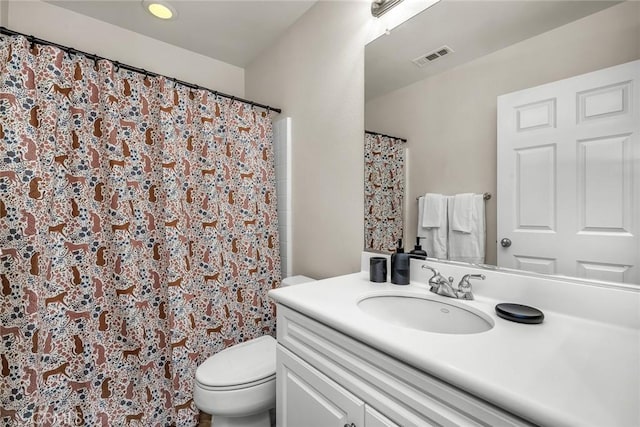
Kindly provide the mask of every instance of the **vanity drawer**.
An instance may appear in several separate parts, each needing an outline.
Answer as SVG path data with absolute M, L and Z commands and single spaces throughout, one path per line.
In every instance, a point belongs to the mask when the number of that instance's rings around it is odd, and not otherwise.
M 534 425 L 522 419 L 423 372 L 409 366 L 385 354 L 282 305 L 278 305 L 277 335 L 279 344 L 287 349 L 378 411 L 392 422 L 402 426 L 419 426 L 432 425 L 455 426 L 529 426 Z

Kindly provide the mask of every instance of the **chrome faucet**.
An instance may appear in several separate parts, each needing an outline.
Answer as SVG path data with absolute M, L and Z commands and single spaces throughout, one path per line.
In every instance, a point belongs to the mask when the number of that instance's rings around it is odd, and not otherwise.
M 468 279 L 479 279 L 484 280 L 485 276 L 481 274 L 470 274 L 464 275 L 456 289 L 453 286 L 454 277 L 444 278 L 439 271 L 426 265 L 422 265 L 422 269 L 427 269 L 433 272 L 433 276 L 427 281 L 430 287 L 430 291 L 439 295 L 459 299 L 473 300 L 472 287 Z
M 441 295 L 454 298 L 457 298 L 456 292 L 453 287 L 453 277 L 446 278 L 439 273 L 439 271 L 433 268 L 423 264 L 422 269 L 428 269 L 433 272 L 433 276 L 427 281 L 430 286 L 430 291 L 435 293 Z

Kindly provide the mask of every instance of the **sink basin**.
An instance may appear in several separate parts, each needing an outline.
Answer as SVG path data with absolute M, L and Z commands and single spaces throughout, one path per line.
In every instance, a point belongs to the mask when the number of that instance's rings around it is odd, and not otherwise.
M 458 305 L 449 304 L 413 295 L 375 295 L 364 298 L 358 302 L 359 309 L 371 316 L 397 326 L 431 332 L 447 334 L 471 334 L 484 332 L 493 328 L 493 323 L 490 317 L 480 311 L 470 308 L 463 308 Z

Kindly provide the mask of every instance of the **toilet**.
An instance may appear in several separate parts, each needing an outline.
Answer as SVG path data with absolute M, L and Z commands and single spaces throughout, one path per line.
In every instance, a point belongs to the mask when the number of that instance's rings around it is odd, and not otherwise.
M 228 348 L 206 359 L 196 370 L 194 385 L 194 403 L 200 410 L 213 416 L 213 426 L 218 427 L 271 427 L 269 410 L 275 407 L 276 391 L 275 375 L 276 367 L 276 340 L 270 336 L 263 336 Z M 282 287 L 315 281 L 307 276 L 292 276 L 282 280 Z

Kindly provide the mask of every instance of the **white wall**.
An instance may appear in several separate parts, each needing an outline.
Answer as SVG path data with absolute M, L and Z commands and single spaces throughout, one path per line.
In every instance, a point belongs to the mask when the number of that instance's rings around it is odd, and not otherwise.
M 331 1 L 317 3 L 304 15 L 270 48 L 246 68 L 246 96 L 257 101 L 266 102 L 283 108 L 283 115 L 292 118 L 292 162 L 293 172 L 292 193 L 293 213 L 293 274 L 303 274 L 316 278 L 320 278 L 358 271 L 360 252 L 363 247 L 363 210 L 364 72 L 364 48 L 372 20 L 368 2 Z
M 233 95 L 244 97 L 244 70 L 239 67 L 198 54 L 104 22 L 44 2 L 33 0 L 22 0 L 10 1 L 2 0 L 0 7 L 0 24 L 10 29 L 81 50 L 134 66 Z
M 496 192 L 496 96 L 634 60 L 640 58 L 640 2 L 631 1 L 620 4 L 551 31 L 524 41 L 438 75 L 431 77 L 368 102 L 366 108 L 366 129 L 407 138 L 411 153 L 409 157 L 409 209 L 406 217 L 408 242 L 416 235 L 417 210 L 416 197 L 427 192 L 447 193 L 474 192 Z M 496 263 L 496 197 L 487 203 L 487 263 Z
M 273 144 L 275 164 L 278 227 L 281 264 L 281 274 L 282 278 L 288 277 L 292 275 L 292 266 L 290 260 L 292 255 L 291 228 L 292 217 L 291 190 L 292 173 L 290 160 L 291 154 L 291 118 L 290 117 L 278 118 L 273 124 Z

